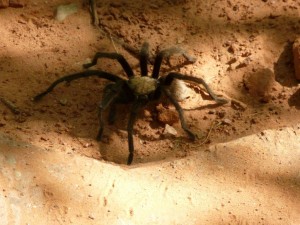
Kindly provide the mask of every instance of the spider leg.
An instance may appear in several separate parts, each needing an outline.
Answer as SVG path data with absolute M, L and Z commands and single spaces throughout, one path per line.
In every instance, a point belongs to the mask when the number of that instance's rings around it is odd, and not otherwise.
M 206 82 L 201 78 L 194 77 L 185 75 L 179 73 L 171 72 L 164 78 L 163 85 L 171 85 L 172 81 L 175 79 L 191 81 L 197 83 L 202 84 L 206 89 L 208 93 L 216 102 L 220 104 L 224 104 L 228 102 L 228 100 L 224 98 L 220 97 L 217 96 L 212 90 Z
M 140 64 L 141 72 L 141 76 L 147 76 L 148 74 L 148 70 L 147 66 L 149 55 L 149 43 L 145 42 L 142 47 L 141 49 L 140 56 Z
M 98 116 L 100 124 L 99 130 L 97 136 L 97 140 L 99 141 L 101 140 L 104 128 L 104 124 L 103 117 L 102 115 L 104 110 L 111 104 L 115 105 L 113 104 L 114 101 L 118 96 L 122 88 L 123 84 L 123 82 L 119 82 L 114 84 L 109 84 L 105 87 L 104 92 L 101 103 L 100 102 Z
M 134 74 L 129 64 L 125 58 L 120 54 L 116 53 L 107 53 L 99 52 L 97 53 L 96 53 L 91 63 L 84 64 L 83 67 L 87 69 L 88 68 L 93 66 L 96 65 L 99 58 L 107 58 L 117 60 L 120 64 L 126 73 L 128 77 L 130 77 L 134 75 Z
M 134 148 L 133 137 L 133 129 L 134 123 L 136 119 L 138 111 L 143 104 L 138 98 L 137 100 L 135 100 L 132 106 L 130 115 L 127 128 L 128 133 L 128 137 L 129 153 L 127 164 L 128 165 L 130 165 L 132 163 L 133 159 Z
M 192 133 L 187 127 L 184 116 L 184 112 L 182 108 L 172 95 L 168 89 L 162 88 L 163 93 L 169 98 L 171 102 L 175 107 L 179 115 L 179 117 L 181 124 L 182 129 L 186 132 L 191 140 L 194 141 L 196 138 L 195 134 Z
M 113 103 L 111 104 L 109 114 L 108 121 L 110 125 L 114 123 L 115 122 L 116 112 L 116 104 L 115 102 L 111 102 Z
M 98 21 L 99 23 L 98 19 L 98 16 L 96 10 L 96 5 L 95 0 L 89 0 L 89 7 L 92 19 L 92 23 L 93 25 L 97 25 Z
M 60 78 L 55 81 L 43 92 L 37 95 L 33 98 L 34 101 L 38 101 L 39 100 L 53 90 L 59 83 L 64 82 L 70 82 L 77 79 L 85 77 L 96 76 L 100 78 L 104 78 L 108 80 L 116 82 L 117 81 L 123 80 L 123 79 L 117 76 L 103 71 L 97 70 L 89 70 L 82 72 L 64 76 Z
M 195 62 L 196 60 L 196 58 L 190 56 L 182 49 L 177 47 L 174 47 L 170 48 L 160 51 L 157 55 L 154 62 L 154 66 L 153 70 L 152 75 L 153 78 L 157 78 L 159 77 L 159 73 L 162 62 L 163 59 L 166 58 L 170 57 L 172 55 L 177 54 L 181 54 L 190 62 Z

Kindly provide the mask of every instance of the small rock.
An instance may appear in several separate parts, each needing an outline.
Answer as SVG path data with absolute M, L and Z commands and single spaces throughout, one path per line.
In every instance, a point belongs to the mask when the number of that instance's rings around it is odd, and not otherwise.
M 175 128 L 167 124 L 166 123 L 165 128 L 163 134 L 166 136 L 173 136 L 173 137 L 177 135 L 177 132 Z
M 66 99 L 61 99 L 60 98 L 59 103 L 64 106 L 68 103 L 68 100 Z
M 226 112 L 224 111 L 218 111 L 217 114 L 219 118 L 224 118 L 226 114 Z
M 236 69 L 239 69 L 245 67 L 249 65 L 251 60 L 248 56 L 247 58 L 240 62 L 236 67 Z
M 151 117 L 151 112 L 149 110 L 145 109 L 144 108 L 143 115 L 144 113 L 144 117 Z
M 109 9 L 109 13 L 112 15 L 115 20 L 119 20 L 118 19 L 121 14 L 119 9 L 114 7 L 112 7 Z
M 93 215 L 89 215 L 88 218 L 92 220 L 96 219 L 95 218 Z
M 296 39 L 293 45 L 293 55 L 294 59 L 295 75 L 297 80 L 300 80 L 300 38 L 299 38 L 297 39 Z
M 161 104 L 157 106 L 156 109 L 158 112 L 158 118 L 157 116 L 158 121 L 162 122 L 163 124 L 167 124 L 171 125 L 179 121 L 179 117 L 177 112 L 174 110 L 164 108 Z
M 240 110 L 245 111 L 247 109 L 247 105 L 245 103 L 232 99 L 231 102 L 231 107 L 236 110 Z
M 238 61 L 237 57 L 234 57 L 230 59 L 227 63 L 229 65 L 236 63 Z
M 231 125 L 232 123 L 233 122 L 229 119 L 225 119 L 221 122 L 226 125 Z
M 124 139 L 127 138 L 128 135 L 126 130 L 124 130 L 118 129 L 117 132 L 118 136 Z
M 252 118 L 250 121 L 251 124 L 257 124 L 257 119 L 256 118 Z
M 41 135 L 40 140 L 45 141 L 47 141 L 47 138 L 46 138 L 42 136 Z
M 245 86 L 253 97 L 257 97 L 259 101 L 268 102 L 271 98 L 272 87 L 275 85 L 275 76 L 273 72 L 273 71 L 268 68 L 264 68 L 264 67 L 259 66 L 252 71 L 254 72 L 249 73 L 244 76 L 244 84 Z
M 228 49 L 228 52 L 233 54 L 237 52 L 238 48 L 236 44 L 234 43 L 230 43 L 230 45 Z
M 149 4 L 150 8 L 155 9 L 159 9 L 159 6 L 153 3 L 151 3 Z
M 21 114 L 17 115 L 16 114 L 15 121 L 19 123 L 23 123 L 27 120 L 26 116 L 25 116 Z
M 181 36 L 177 38 L 177 44 L 181 44 L 185 41 L 185 37 Z
M 55 14 L 55 19 L 59 21 L 63 21 L 64 19 L 70 15 L 71 15 L 77 12 L 78 11 L 78 7 L 77 4 L 73 3 L 66 5 L 62 5 L 58 6 Z
M 146 121 L 150 122 L 153 121 L 151 112 L 149 110 L 145 109 L 143 111 L 143 116 L 145 120 Z
M 87 143 L 82 143 L 83 148 L 87 148 L 93 146 L 93 144 L 91 143 L 89 143 L 85 142 Z
M 208 114 L 216 114 L 216 110 L 210 110 L 209 109 Z

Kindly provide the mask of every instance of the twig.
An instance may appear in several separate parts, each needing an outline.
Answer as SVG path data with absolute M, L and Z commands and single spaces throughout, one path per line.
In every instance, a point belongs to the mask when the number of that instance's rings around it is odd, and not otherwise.
M 208 140 L 210 136 L 213 129 L 221 124 L 221 122 L 216 123 L 216 121 L 214 120 L 211 125 L 210 129 L 207 134 L 203 141 L 199 144 L 196 145 L 198 146 L 193 146 L 195 147 L 193 148 L 198 147 L 206 143 Z
M 1 102 L 6 106 L 15 114 L 20 114 L 21 111 L 19 110 L 17 106 L 16 106 L 10 101 L 4 98 L 1 98 Z
M 113 35 L 99 24 L 97 27 L 100 33 L 108 38 L 114 43 L 116 43 L 120 45 L 134 57 L 137 58 L 139 57 L 139 50 L 136 49 Z
M 109 36 L 113 46 L 116 53 L 119 53 L 115 45 L 114 41 L 110 32 L 109 31 Z
M 99 22 L 96 8 L 95 0 L 89 0 L 89 9 L 91 14 L 92 24 L 95 26 L 97 26 Z

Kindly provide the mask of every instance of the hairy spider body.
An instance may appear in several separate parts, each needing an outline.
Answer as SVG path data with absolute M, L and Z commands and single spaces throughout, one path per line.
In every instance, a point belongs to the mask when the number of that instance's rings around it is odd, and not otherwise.
M 126 60 L 122 55 L 115 53 L 96 53 L 91 63 L 82 65 L 86 68 L 96 65 L 99 58 L 108 58 L 117 60 L 124 70 L 128 78 L 129 79 L 124 79 L 116 75 L 99 70 L 87 70 L 82 72 L 64 76 L 53 82 L 45 91 L 34 97 L 35 101 L 39 100 L 44 96 L 53 90 L 55 86 L 62 82 L 70 82 L 73 80 L 85 77 L 94 76 L 106 79 L 113 82 L 105 86 L 103 93 L 102 100 L 99 105 L 99 118 L 100 126 L 97 137 L 97 140 L 101 140 L 103 134 L 104 122 L 102 114 L 110 106 L 109 117 L 109 123 L 113 123 L 115 118 L 116 110 L 116 104 L 132 104 L 127 127 L 129 154 L 127 162 L 128 166 L 132 163 L 134 150 L 133 137 L 133 128 L 139 109 L 146 105 L 149 101 L 158 100 L 162 94 L 166 95 L 175 107 L 178 113 L 182 128 L 188 135 L 191 140 L 195 140 L 196 136 L 188 129 L 184 119 L 183 110 L 168 88 L 170 86 L 174 79 L 189 81 L 201 84 L 204 86 L 209 94 L 217 103 L 222 104 L 227 102 L 227 100 L 216 95 L 214 93 L 203 79 L 174 72 L 170 72 L 165 76 L 159 76 L 160 67 L 163 59 L 174 54 L 182 54 L 186 59 L 193 60 L 195 59 L 190 57 L 181 49 L 177 48 L 170 48 L 159 52 L 155 58 L 153 71 L 151 76 L 148 76 L 147 61 L 148 63 L 148 51 L 149 47 L 148 43 L 144 43 L 140 52 L 140 58 L 141 76 L 135 76 L 130 66 Z

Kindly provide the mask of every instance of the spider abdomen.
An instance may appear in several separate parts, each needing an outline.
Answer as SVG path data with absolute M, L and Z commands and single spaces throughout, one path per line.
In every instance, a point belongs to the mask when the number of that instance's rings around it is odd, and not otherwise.
M 158 80 L 150 77 L 144 76 L 140 77 L 133 77 L 128 80 L 128 85 L 133 91 L 136 95 L 147 95 L 151 93 L 155 92 L 158 86 Z

